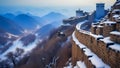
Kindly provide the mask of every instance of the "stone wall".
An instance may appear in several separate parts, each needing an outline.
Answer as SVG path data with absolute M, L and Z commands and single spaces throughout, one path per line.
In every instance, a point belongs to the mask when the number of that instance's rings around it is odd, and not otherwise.
M 102 27 L 97 27 L 96 32 L 97 35 L 102 35 L 103 33 L 103 27 L 101 26 Z
M 73 24 L 73 25 L 78 23 L 87 19 L 87 16 L 83 16 L 81 17 L 73 17 L 66 19 L 63 20 L 63 23 L 66 24 Z
M 78 45 L 77 46 L 73 40 L 72 45 L 72 65 L 75 66 L 77 64 L 74 64 L 78 61 L 84 61 L 86 65 L 87 68 L 94 68 L 94 64 L 93 66 L 92 64 L 88 59 L 88 58 L 84 53 L 83 49 L 80 49 Z M 74 48 L 75 48 L 75 49 L 74 50 Z
M 120 35 L 112 34 L 110 34 L 110 40 L 111 40 L 115 42 L 120 44 Z
M 96 28 L 98 27 L 94 26 L 95 27 L 92 26 L 90 30 L 92 32 L 90 33 L 96 34 Z
M 109 25 L 110 24 L 105 24 L 103 28 L 103 36 L 107 37 L 108 36 L 109 36 L 111 31 L 115 30 L 115 26 L 117 25 L 113 24 Z
M 77 30 L 76 29 L 75 35 L 78 40 L 84 44 L 85 44 L 89 45 L 90 43 L 89 39 L 90 40 L 91 40 L 90 36 L 87 34 L 82 33 Z
M 74 67 L 77 60 L 83 60 L 81 59 L 76 58 L 78 57 L 77 53 L 77 51 L 78 53 L 77 48 L 80 48 L 76 45 L 75 47 L 75 42 L 72 41 L 72 64 Z M 82 54 L 81 55 L 82 57 Z
M 77 30 L 75 30 L 75 35 L 76 37 L 79 41 L 80 42 L 85 45 L 93 52 L 99 57 L 106 63 L 112 67 L 110 68 L 120 68 L 120 52 L 117 52 L 107 47 L 109 46 L 111 46 L 107 44 L 102 41 L 100 40 L 102 39 L 97 39 L 90 35 L 80 32 Z M 73 45 L 72 52 L 72 58 L 74 63 L 72 64 L 75 65 L 75 63 L 78 59 L 79 60 L 85 61 L 85 63 L 87 66 L 91 66 L 92 68 L 92 63 L 91 65 L 90 61 L 86 61 L 88 60 L 84 54 L 84 52 L 78 47 L 80 46 L 77 46 L 74 42 L 75 41 L 72 41 L 73 43 L 72 47 Z M 91 67 L 87 67 L 89 68 Z M 76 57 L 78 58 L 75 58 Z
M 117 22 L 116 25 L 116 31 L 117 29 L 120 33 L 120 22 Z
M 120 33 L 120 22 L 118 20 L 118 22 L 111 24 L 113 23 L 106 23 L 102 24 L 104 23 L 96 24 L 92 24 L 92 26 L 90 30 L 92 34 L 103 35 L 105 37 L 106 37 L 110 36 L 110 32 L 113 31 L 119 31 Z

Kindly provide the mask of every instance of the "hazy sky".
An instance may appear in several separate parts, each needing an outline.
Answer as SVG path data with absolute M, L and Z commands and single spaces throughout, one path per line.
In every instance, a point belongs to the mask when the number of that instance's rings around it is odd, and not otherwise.
M 11 13 L 11 12 L 17 14 L 24 13 L 22 12 L 26 13 L 30 13 L 35 15 L 42 16 L 50 12 L 58 12 L 63 14 L 67 16 L 74 16 L 75 14 L 75 10 L 79 9 L 79 8 L 85 11 L 91 12 L 91 11 L 95 10 L 96 6 L 96 3 L 101 2 L 105 3 L 105 9 L 111 8 L 109 7 L 112 6 L 115 2 L 115 0 L 0 0 L 0 14 Z
M 67 6 L 65 7 L 70 6 L 90 6 L 95 5 L 95 3 L 99 2 L 103 2 L 107 4 L 105 5 L 109 5 L 108 6 L 113 4 L 115 1 L 116 0 L 0 0 L 0 6 L 28 6 L 39 7 L 43 7 L 56 6 L 64 6 L 62 7 Z

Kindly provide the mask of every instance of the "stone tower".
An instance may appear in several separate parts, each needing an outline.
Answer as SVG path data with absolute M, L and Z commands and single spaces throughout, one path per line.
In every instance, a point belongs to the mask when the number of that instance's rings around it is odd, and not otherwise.
M 105 14 L 104 3 L 97 3 L 96 6 L 96 17 L 95 15 L 96 19 L 100 20 L 98 19 L 101 19 L 103 17 L 104 17 Z
M 83 10 L 79 10 L 81 9 L 77 10 L 76 11 L 76 17 L 84 16 L 84 14 Z

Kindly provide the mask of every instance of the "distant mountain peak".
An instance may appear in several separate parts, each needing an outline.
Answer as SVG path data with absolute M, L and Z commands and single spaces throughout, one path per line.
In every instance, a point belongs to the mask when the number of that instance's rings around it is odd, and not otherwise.
M 15 15 L 11 13 L 7 13 L 3 15 L 1 15 L 7 18 L 12 19 L 16 16 Z
M 3 15 L 15 16 L 15 15 L 11 13 L 7 13 Z
M 44 19 L 52 22 L 57 20 L 58 21 L 63 19 L 67 17 L 66 16 L 60 13 L 55 12 L 51 12 L 42 17 Z
M 59 16 L 57 15 L 62 16 L 66 16 L 62 14 L 57 12 L 51 12 L 46 15 L 44 16 L 56 16 L 54 15 Z
M 33 18 L 29 16 L 30 15 L 24 14 L 20 14 L 15 17 L 24 18 Z
M 0 29 L 4 31 L 9 32 L 13 34 L 21 34 L 20 30 L 21 32 L 23 30 L 20 26 L 15 23 L 17 22 L 14 22 L 14 21 L 3 16 L 0 16 Z

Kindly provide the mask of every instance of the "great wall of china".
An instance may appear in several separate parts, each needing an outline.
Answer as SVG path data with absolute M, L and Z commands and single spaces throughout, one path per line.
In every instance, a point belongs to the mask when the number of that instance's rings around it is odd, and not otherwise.
M 98 23 L 95 23 L 91 25 L 91 27 L 90 31 L 86 31 L 82 29 L 81 28 L 82 24 L 86 23 L 87 21 L 80 22 L 80 23 L 76 25 L 76 28 L 72 36 L 72 64 L 73 66 L 77 65 L 77 61 L 81 61 L 84 62 L 87 68 L 120 68 L 120 2 L 116 2 L 112 7 L 112 8 L 105 17 L 105 18 Z

